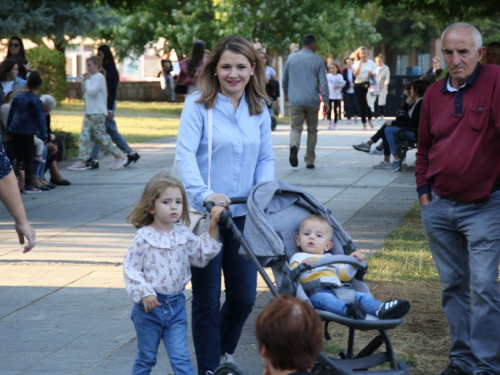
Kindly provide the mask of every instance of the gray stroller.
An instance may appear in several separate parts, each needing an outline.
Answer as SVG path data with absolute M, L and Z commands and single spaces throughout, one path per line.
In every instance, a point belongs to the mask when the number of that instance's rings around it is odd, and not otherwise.
M 355 277 L 350 283 L 356 291 L 371 293 L 368 287 L 362 280 L 367 268 L 366 262 L 359 262 L 349 254 L 355 250 L 355 244 L 327 209 L 310 195 L 294 186 L 277 180 L 256 185 L 248 198 L 231 198 L 233 204 L 247 204 L 248 211 L 243 235 L 233 223 L 229 211 L 224 212 L 228 215 L 222 219 L 233 232 L 241 245 L 240 254 L 251 261 L 265 281 L 274 296 L 284 293 L 292 294 L 300 299 L 308 301 L 307 294 L 297 280 L 302 265 L 291 271 L 288 266 L 288 260 L 298 250 L 294 239 L 301 221 L 307 216 L 313 214 L 320 215 L 328 219 L 335 229 L 333 241 L 334 260 L 328 263 L 345 263 L 353 265 L 359 269 Z M 396 361 L 390 339 L 386 331 L 394 328 L 403 323 L 403 319 L 380 320 L 368 314 L 365 320 L 357 320 L 334 314 L 326 311 L 316 310 L 325 323 L 325 338 L 328 339 L 328 323 L 333 322 L 347 326 L 349 331 L 347 347 L 339 353 L 339 357 L 331 357 L 321 353 L 313 370 L 313 374 L 338 375 L 361 374 L 378 375 L 409 375 L 409 368 L 405 362 Z M 375 337 L 367 346 L 357 353 L 354 352 L 355 330 L 368 331 L 376 331 Z M 223 364 L 216 369 L 213 375 L 235 374 L 247 374 L 243 369 L 239 369 L 233 364 Z M 271 267 L 276 282 L 276 286 L 265 272 L 264 267 Z M 339 297 L 347 303 L 354 293 L 347 291 Z M 372 369 L 383 364 L 390 369 Z M 319 263 L 313 267 L 324 265 Z

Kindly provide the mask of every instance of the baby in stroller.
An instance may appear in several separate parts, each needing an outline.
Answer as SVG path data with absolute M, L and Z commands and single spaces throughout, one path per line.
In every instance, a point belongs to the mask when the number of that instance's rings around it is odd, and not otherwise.
M 336 292 L 340 286 L 347 286 L 356 274 L 358 269 L 351 264 L 328 264 L 303 271 L 298 277 L 299 283 L 305 283 L 317 280 L 321 282 L 320 286 L 314 290 L 309 292 L 309 298 L 314 308 L 334 313 L 339 315 L 356 319 L 364 319 L 368 313 L 381 319 L 398 319 L 407 314 L 410 308 L 409 300 L 394 300 L 383 303 L 377 300 L 370 294 L 355 291 L 354 302 L 344 303 L 337 297 Z M 295 239 L 296 244 L 302 250 L 291 257 L 289 264 L 291 271 L 301 264 L 312 266 L 317 264 L 318 260 L 334 256 L 327 251 L 332 250 L 334 229 L 327 219 L 318 215 L 311 215 L 302 220 L 299 227 L 299 232 Z M 364 254 L 354 250 L 350 255 L 361 261 L 365 258 Z

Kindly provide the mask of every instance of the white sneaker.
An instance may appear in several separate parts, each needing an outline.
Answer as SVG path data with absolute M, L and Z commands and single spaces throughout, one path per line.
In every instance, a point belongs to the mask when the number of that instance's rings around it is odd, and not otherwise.
M 234 363 L 234 362 L 233 358 L 231 354 L 225 353 L 225 354 L 220 356 L 220 364 L 227 363 Z
M 124 166 L 127 161 L 127 158 L 122 156 L 120 157 L 115 159 L 110 168 L 110 169 L 115 170 L 120 168 Z
M 372 155 L 383 155 L 383 150 L 379 150 L 376 144 L 372 144 L 369 154 Z

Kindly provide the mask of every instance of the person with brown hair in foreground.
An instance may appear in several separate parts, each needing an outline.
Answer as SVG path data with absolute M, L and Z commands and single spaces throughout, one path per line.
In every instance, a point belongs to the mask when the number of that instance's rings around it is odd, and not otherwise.
M 323 343 L 322 334 L 322 325 L 320 317 L 310 305 L 290 295 L 284 294 L 272 300 L 259 316 L 256 323 L 256 335 L 264 367 L 263 375 L 303 375 L 308 374 L 320 352 Z

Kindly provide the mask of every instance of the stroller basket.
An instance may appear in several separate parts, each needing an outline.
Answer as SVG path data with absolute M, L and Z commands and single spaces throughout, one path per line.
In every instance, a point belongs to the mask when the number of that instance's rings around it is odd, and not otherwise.
M 295 236 L 302 219 L 312 214 L 320 215 L 328 219 L 334 228 L 334 258 L 336 263 L 345 262 L 358 262 L 352 257 L 346 257 L 356 249 L 352 240 L 327 209 L 307 193 L 291 185 L 278 180 L 257 184 L 248 197 L 231 198 L 231 204 L 247 204 L 247 215 L 244 234 L 237 228 L 232 219 L 230 211 L 224 211 L 221 221 L 225 222 L 241 245 L 240 254 L 252 262 L 274 296 L 278 296 L 282 292 L 294 294 L 297 298 L 310 302 L 302 287 L 294 278 L 288 267 L 288 260 L 296 251 Z M 409 368 L 405 362 L 396 361 L 390 339 L 386 331 L 400 325 L 404 319 L 381 320 L 370 315 L 364 320 L 356 320 L 324 311 L 316 310 L 325 323 L 325 337 L 327 337 L 327 326 L 330 321 L 347 326 L 349 330 L 347 347 L 337 358 L 320 353 L 313 370 L 313 374 L 336 375 L 364 374 L 375 375 L 409 375 Z M 354 353 L 355 330 L 379 332 L 367 346 L 357 353 Z M 358 264 L 360 270 L 351 283 L 355 290 L 370 293 L 368 287 L 362 280 L 367 265 L 363 262 Z M 222 364 L 213 375 L 235 374 L 246 375 L 247 373 L 233 364 Z M 263 268 L 271 266 L 276 283 L 276 286 Z M 390 369 L 379 369 L 375 367 L 386 364 Z

